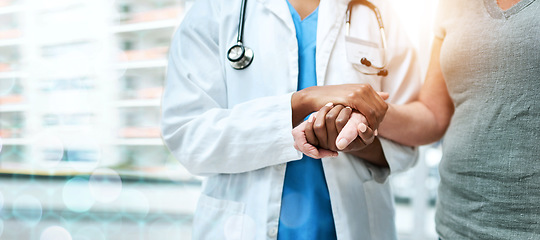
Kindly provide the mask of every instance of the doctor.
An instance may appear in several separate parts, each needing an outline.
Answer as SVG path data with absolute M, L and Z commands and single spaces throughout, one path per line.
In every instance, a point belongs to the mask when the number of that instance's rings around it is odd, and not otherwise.
M 376 138 L 371 145 L 359 148 L 357 152 L 320 159 L 307 158 L 294 148 L 294 139 L 290 131 L 311 113 L 324 107 L 344 105 L 364 113 L 370 128 L 375 130 L 384 116 L 387 106 L 377 91 L 387 92 L 391 103 L 401 104 L 413 100 L 420 86 L 420 77 L 415 55 L 392 10 L 384 0 L 372 0 L 382 13 L 387 39 L 386 55 L 388 76 L 367 75 L 358 71 L 347 59 L 345 35 L 347 0 L 249 0 L 245 6 L 245 24 L 239 24 L 242 0 L 197 0 L 185 17 L 172 42 L 166 85 L 162 105 L 162 133 L 164 141 L 174 155 L 192 174 L 206 176 L 193 221 L 193 239 L 396 239 L 393 203 L 387 178 L 391 172 L 403 171 L 415 163 L 416 150 L 381 138 Z M 241 70 L 235 69 L 228 59 L 233 55 L 228 49 L 238 44 L 240 31 L 243 47 L 250 48 L 254 55 L 248 66 Z M 370 26 L 378 30 L 376 18 L 355 8 L 350 31 L 359 34 Z M 365 38 L 379 40 L 378 32 L 367 31 Z

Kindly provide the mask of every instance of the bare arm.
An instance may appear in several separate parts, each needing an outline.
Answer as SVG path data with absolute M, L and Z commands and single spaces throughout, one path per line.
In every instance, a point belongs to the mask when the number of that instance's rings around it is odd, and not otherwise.
M 433 43 L 431 57 L 425 81 L 420 91 L 419 100 L 403 105 L 390 105 L 384 119 L 381 123 L 379 129 L 380 135 L 384 137 L 405 145 L 409 145 L 413 146 L 431 143 L 440 139 L 444 134 L 449 124 L 454 111 L 454 105 L 449 95 L 441 69 L 440 62 L 440 52 L 443 39 L 435 38 Z

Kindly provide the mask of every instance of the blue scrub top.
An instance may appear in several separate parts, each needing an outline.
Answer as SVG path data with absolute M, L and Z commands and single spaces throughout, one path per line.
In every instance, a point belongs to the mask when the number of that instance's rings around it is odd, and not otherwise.
M 311 240 L 316 239 L 321 239 L 328 240 L 337 239 L 335 229 L 328 190 L 325 178 L 321 160 L 308 157 L 304 155 L 302 159 L 297 161 L 291 161 L 287 165 L 283 190 L 278 235 L 278 239 L 282 240 L 287 239 L 307 239 Z M 316 51 L 316 38 L 318 15 L 318 8 L 302 21 L 299 15 L 291 4 L 287 1 L 295 25 L 299 51 L 299 69 L 298 90 L 308 87 L 316 85 L 315 55 Z

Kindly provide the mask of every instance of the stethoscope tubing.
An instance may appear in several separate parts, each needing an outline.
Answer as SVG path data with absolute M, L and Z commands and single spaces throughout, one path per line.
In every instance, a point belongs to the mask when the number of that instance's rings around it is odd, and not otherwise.
M 371 9 L 374 13 L 376 17 L 379 27 L 379 31 L 382 47 L 383 54 L 382 55 L 382 65 L 378 66 L 372 65 L 370 61 L 368 65 L 361 63 L 365 65 L 381 71 L 374 73 L 364 73 L 370 75 L 379 75 L 386 76 L 389 72 L 385 69 L 386 65 L 386 36 L 382 19 L 379 9 L 375 5 L 370 2 L 366 0 L 354 0 L 350 1 L 347 7 L 346 18 L 346 35 L 349 36 L 350 34 L 350 29 L 352 14 L 351 14 L 353 6 L 357 4 L 361 4 L 366 6 Z M 361 70 L 354 65 L 357 70 L 362 72 Z
M 253 51 L 243 45 L 243 41 L 245 18 L 247 0 L 242 0 L 241 3 L 240 10 L 238 27 L 237 44 L 231 47 L 227 53 L 227 56 L 233 69 L 241 70 L 247 68 L 251 63 L 253 59 Z M 346 31 L 347 37 L 350 33 L 351 14 L 352 8 L 355 4 L 361 4 L 366 6 L 374 12 L 377 19 L 380 30 L 380 34 L 382 45 L 383 54 L 382 58 L 382 66 L 374 66 L 365 58 L 361 60 L 368 63 L 361 62 L 365 65 L 380 70 L 376 73 L 365 73 L 363 74 L 385 76 L 389 73 L 385 68 L 386 66 L 386 58 L 385 54 L 386 50 L 386 38 L 382 18 L 380 12 L 377 7 L 367 0 L 353 0 L 347 5 L 346 20 Z M 231 59 L 230 54 L 234 48 L 240 48 L 240 55 Z M 355 68 L 361 72 L 357 67 L 353 64 Z
M 241 11 L 241 13 L 239 17 L 239 23 L 238 30 L 237 43 L 243 45 L 243 37 L 244 29 L 245 17 L 247 0 L 242 0 L 241 5 L 240 13 Z

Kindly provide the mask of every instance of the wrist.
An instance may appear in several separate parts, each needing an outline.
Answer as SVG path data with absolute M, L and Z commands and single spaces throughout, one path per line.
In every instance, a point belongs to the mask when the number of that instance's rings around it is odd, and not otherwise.
M 293 126 L 300 124 L 307 115 L 314 111 L 312 108 L 312 100 L 310 99 L 309 88 L 307 88 L 296 92 L 292 94 L 291 101 L 292 118 Z
M 382 146 L 378 137 L 375 137 L 373 143 L 360 150 L 350 152 L 348 153 L 354 156 L 364 159 L 364 160 L 381 167 L 387 167 L 389 166 L 383 151 Z
M 378 131 L 381 136 L 387 136 L 387 133 L 394 130 L 393 127 L 394 126 L 402 125 L 398 123 L 397 124 L 392 122 L 394 119 L 398 119 L 395 115 L 397 110 L 396 110 L 394 105 L 392 104 L 388 104 L 388 107 L 385 115 L 383 119 L 379 125 Z

